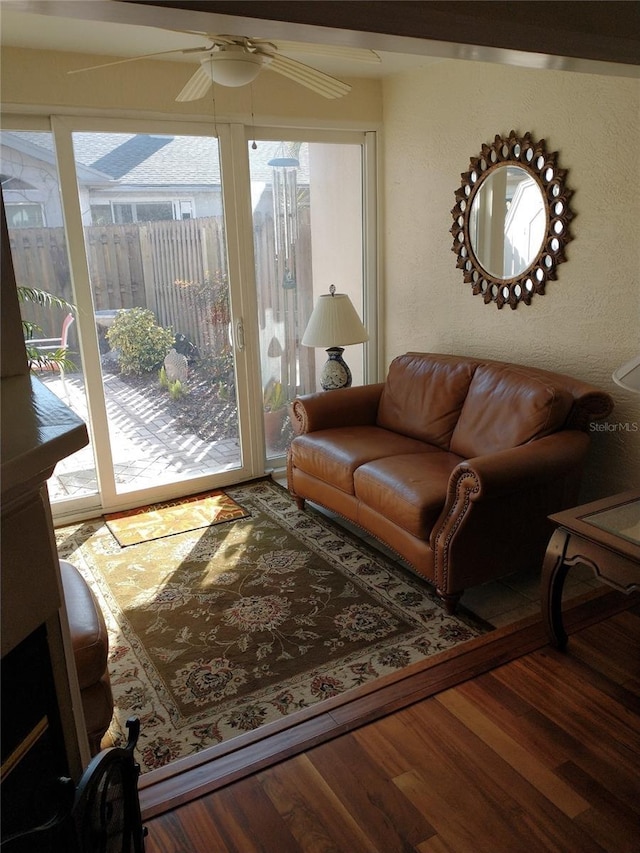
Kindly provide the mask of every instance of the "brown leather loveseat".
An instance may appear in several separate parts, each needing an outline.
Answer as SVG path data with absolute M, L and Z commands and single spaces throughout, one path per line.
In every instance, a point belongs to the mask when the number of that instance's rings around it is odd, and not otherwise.
M 385 383 L 306 395 L 295 400 L 291 407 L 294 436 L 288 456 L 288 487 L 302 510 L 306 498 L 347 518 L 391 548 L 434 585 L 451 613 L 465 588 L 523 569 L 540 567 L 551 530 L 547 515 L 577 503 L 579 484 L 588 447 L 590 422 L 606 417 L 614 406 L 610 396 L 597 388 L 570 377 L 520 365 L 461 356 L 409 352 L 393 360 Z

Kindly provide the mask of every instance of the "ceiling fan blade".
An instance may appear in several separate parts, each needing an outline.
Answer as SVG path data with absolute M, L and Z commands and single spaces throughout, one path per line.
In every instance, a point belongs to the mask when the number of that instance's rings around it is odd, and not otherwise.
M 381 62 L 380 56 L 373 50 L 337 45 L 306 43 L 276 39 L 277 40 L 250 39 L 251 43 L 260 46 L 264 43 L 275 45 L 278 51 L 284 53 L 298 53 L 336 58 L 341 59 L 377 63 Z
M 212 84 L 212 80 L 201 64 L 196 71 L 188 81 L 175 99 L 178 102 L 190 101 L 197 100 L 205 96 Z
M 182 34 L 188 35 L 203 36 L 210 40 L 212 43 L 225 44 L 234 44 L 242 41 L 242 37 L 233 36 L 209 33 L 204 31 L 196 31 L 171 28 L 167 28 L 174 32 L 178 32 Z
M 75 74 L 117 65 L 165 55 L 177 53 L 202 52 L 209 50 L 211 48 L 205 45 L 204 47 L 181 49 L 175 49 L 132 57 L 130 57 L 93 66 L 70 70 L 66 74 Z
M 268 54 L 271 61 L 263 66 L 290 79 L 329 99 L 342 97 L 351 91 L 351 86 L 323 72 L 292 59 L 276 54 Z

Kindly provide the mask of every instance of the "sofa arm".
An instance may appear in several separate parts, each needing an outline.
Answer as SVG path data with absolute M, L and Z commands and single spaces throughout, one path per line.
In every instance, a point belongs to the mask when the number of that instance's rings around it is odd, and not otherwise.
M 451 474 L 445 506 L 431 533 L 430 543 L 434 556 L 434 579 L 441 596 L 455 598 L 462 590 L 492 577 L 540 564 L 551 529 L 548 515 L 575 503 L 584 461 L 589 445 L 589 435 L 580 431 L 572 430 L 556 433 L 518 447 L 461 462 Z
M 464 488 L 469 489 L 470 500 L 475 502 L 487 498 L 494 498 L 562 478 L 582 465 L 590 443 L 589 436 L 579 431 L 570 430 L 556 433 L 517 447 L 495 453 L 469 459 L 461 463 L 453 472 L 449 485 L 450 497 L 458 491 L 456 481 L 461 481 Z
M 385 383 L 372 384 L 315 393 L 298 397 L 290 404 L 291 423 L 295 434 L 299 435 L 330 428 L 361 425 L 375 425 L 377 416 L 379 402 Z

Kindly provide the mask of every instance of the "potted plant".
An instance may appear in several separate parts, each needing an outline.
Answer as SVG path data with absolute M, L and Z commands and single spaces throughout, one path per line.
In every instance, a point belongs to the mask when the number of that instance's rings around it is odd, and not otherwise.
M 286 417 L 288 400 L 281 382 L 272 378 L 265 386 L 263 394 L 263 403 L 266 445 L 268 455 L 273 455 L 283 450 L 282 435 Z
M 43 331 L 36 324 L 23 318 L 22 324 L 29 367 L 33 370 L 45 370 L 58 369 L 62 371 L 75 369 L 75 364 L 69 359 L 66 341 L 62 338 L 35 338 L 36 333 Z M 17 290 L 19 303 L 31 303 L 44 307 L 60 308 L 73 314 L 75 306 L 63 299 L 41 289 L 25 286 L 18 286 Z

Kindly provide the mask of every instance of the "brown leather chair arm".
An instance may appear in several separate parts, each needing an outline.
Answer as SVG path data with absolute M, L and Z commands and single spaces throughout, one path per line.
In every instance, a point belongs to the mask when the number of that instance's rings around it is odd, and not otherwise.
M 296 398 L 290 405 L 291 424 L 296 435 L 342 426 L 375 425 L 377 416 L 379 402 L 385 383 L 372 384 L 315 393 Z

